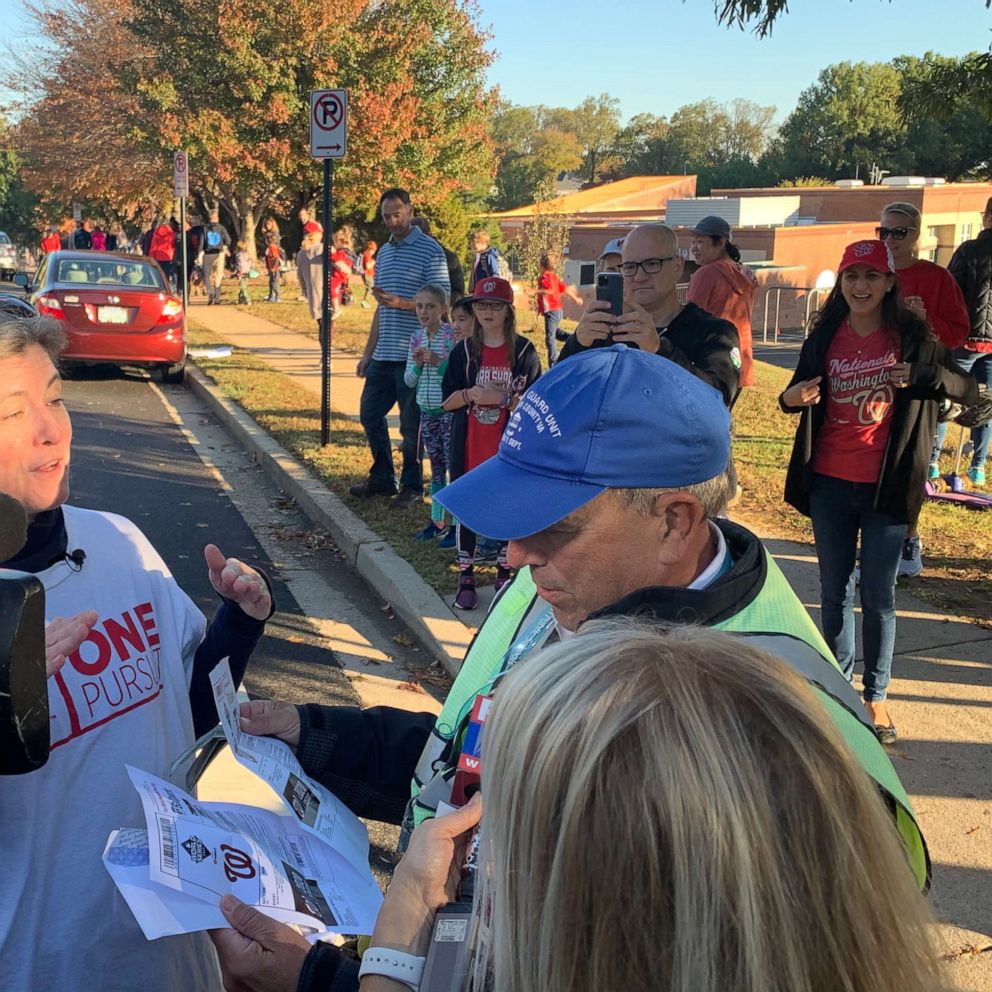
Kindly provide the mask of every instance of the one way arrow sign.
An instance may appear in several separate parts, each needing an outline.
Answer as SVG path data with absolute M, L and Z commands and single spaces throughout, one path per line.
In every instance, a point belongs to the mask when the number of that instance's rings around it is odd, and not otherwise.
M 347 118 L 348 98 L 346 90 L 319 90 L 311 92 L 310 136 L 312 157 L 319 159 L 344 157 L 347 147 Z

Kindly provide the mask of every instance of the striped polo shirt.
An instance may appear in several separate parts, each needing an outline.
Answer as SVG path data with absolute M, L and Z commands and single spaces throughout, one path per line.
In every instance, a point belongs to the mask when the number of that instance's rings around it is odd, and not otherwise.
M 432 283 L 440 285 L 450 294 L 450 282 L 444 251 L 439 243 L 426 235 L 416 227 L 412 227 L 409 234 L 399 242 L 393 236 L 382 246 L 376 257 L 376 288 L 411 300 L 423 286 Z M 379 337 L 372 358 L 377 361 L 389 361 L 406 362 L 411 336 L 420 326 L 414 311 L 380 305 L 378 309 Z

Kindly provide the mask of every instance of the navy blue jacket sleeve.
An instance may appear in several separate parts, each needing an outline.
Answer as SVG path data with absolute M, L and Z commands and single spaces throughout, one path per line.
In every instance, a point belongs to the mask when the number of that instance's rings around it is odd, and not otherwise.
M 344 706 L 324 707 L 312 703 L 299 707 L 301 732 L 297 755 L 305 772 L 331 791 L 357 815 L 399 825 L 410 797 L 410 784 L 418 761 L 434 725 L 435 717 L 429 713 L 414 713 L 390 707 L 361 708 Z
M 359 964 L 357 957 L 349 951 L 318 940 L 305 958 L 298 981 L 297 992 L 358 992 L 359 984 L 358 974 Z
M 199 737 L 217 724 L 219 720 L 209 679 L 210 673 L 222 658 L 228 657 L 235 686 L 240 684 L 246 671 L 250 657 L 265 629 L 265 621 L 257 620 L 245 614 L 237 604 L 223 598 L 195 654 L 189 694 L 195 736 Z M 268 577 L 261 573 L 263 577 L 272 596 L 272 588 Z M 275 609 L 274 595 L 270 616 Z

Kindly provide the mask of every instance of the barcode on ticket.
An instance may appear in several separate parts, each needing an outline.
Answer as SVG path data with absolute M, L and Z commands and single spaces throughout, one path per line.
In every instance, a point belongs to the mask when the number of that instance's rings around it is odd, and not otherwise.
M 175 824 L 173 820 L 160 814 L 156 814 L 161 840 L 162 870 L 178 875 L 178 868 L 176 854 L 177 838 Z

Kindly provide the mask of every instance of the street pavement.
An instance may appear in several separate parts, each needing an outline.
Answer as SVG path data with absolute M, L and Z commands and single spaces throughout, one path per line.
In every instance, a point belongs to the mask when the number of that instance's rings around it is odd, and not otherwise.
M 390 705 L 436 712 L 440 705 L 425 686 L 411 681 L 411 670 L 423 667 L 428 659 L 409 643 L 404 629 L 333 546 L 265 476 L 192 395 L 180 386 L 158 387 L 138 378 L 102 369 L 65 383 L 74 432 L 70 504 L 122 514 L 135 522 L 155 546 L 178 581 L 209 619 L 218 602 L 207 576 L 202 547 L 215 542 L 224 553 L 263 568 L 272 580 L 278 608 L 253 656 L 244 683 L 252 696 L 337 705 Z M 201 797 L 269 805 L 274 795 L 262 782 L 222 758 L 207 774 Z M 388 825 L 370 824 L 373 868 L 384 882 L 392 866 L 397 831 Z
M 968 992 L 992 992 L 992 763 L 989 746 L 992 741 L 992 627 L 945 614 L 901 589 L 898 594 L 897 650 L 889 696 L 901 739 L 890 753 L 924 827 L 934 865 L 933 902 L 942 922 L 939 938 L 957 987 Z M 237 347 L 245 348 L 294 379 L 298 386 L 319 394 L 319 351 L 312 339 L 285 330 L 259 316 L 245 314 L 232 307 L 197 307 L 190 315 Z M 811 548 L 762 534 L 761 520 L 743 521 L 762 536 L 810 614 L 819 622 L 818 572 Z M 336 411 L 357 420 L 362 381 L 354 375 L 355 356 L 340 352 L 334 356 L 331 405 Z M 786 368 L 794 367 L 800 341 L 756 346 L 756 356 Z

